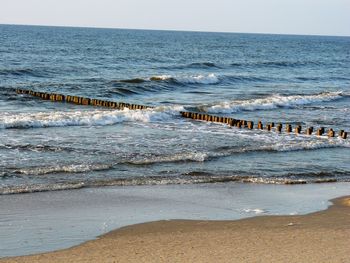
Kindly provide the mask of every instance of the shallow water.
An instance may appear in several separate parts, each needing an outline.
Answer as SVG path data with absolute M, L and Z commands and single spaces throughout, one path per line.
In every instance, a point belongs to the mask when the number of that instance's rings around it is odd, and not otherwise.
M 194 183 L 232 181 L 284 184 L 346 181 L 350 180 L 349 140 L 333 138 L 289 134 L 231 128 L 225 125 L 181 119 L 180 110 L 192 110 L 254 121 L 290 123 L 296 125 L 332 128 L 337 131 L 341 129 L 350 130 L 350 37 L 340 37 L 207 33 L 77 28 L 14 26 L 0 25 L 0 194 L 35 192 L 96 186 L 119 185 L 189 184 Z M 128 110 L 113 110 L 44 101 L 14 92 L 17 87 L 46 92 L 52 92 L 155 106 L 154 109 L 132 111 Z
M 93 188 L 68 191 L 43 192 L 34 194 L 0 195 L 0 257 L 30 254 L 66 248 L 79 244 L 116 228 L 128 225 L 152 221 L 174 219 L 213 220 L 230 220 L 262 215 L 291 215 L 308 213 L 327 208 L 330 204 L 329 199 L 349 194 L 349 183 L 292 185 L 221 183 L 216 184 L 178 185 L 165 185 Z

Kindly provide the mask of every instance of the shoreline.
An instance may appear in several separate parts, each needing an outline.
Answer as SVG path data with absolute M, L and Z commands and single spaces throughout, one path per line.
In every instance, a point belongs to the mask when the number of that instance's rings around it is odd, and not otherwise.
M 18 195 L 0 195 L 0 257 L 9 257 L 29 255 L 60 250 L 78 245 L 119 228 L 132 225 L 163 220 L 179 219 L 190 220 L 234 220 L 251 217 L 258 215 L 302 215 L 326 209 L 330 204 L 329 200 L 348 195 L 350 183 L 312 184 L 300 185 L 242 184 L 231 183 L 181 185 L 134 186 L 81 189 L 72 191 L 60 191 Z
M 41 254 L 0 259 L 1 263 L 24 262 L 170 262 L 211 262 L 215 260 L 222 262 L 283 262 L 344 262 L 350 259 L 350 195 L 331 200 L 333 204 L 324 210 L 304 215 L 270 216 L 258 216 L 236 220 L 219 221 L 201 220 L 165 220 L 139 224 L 123 227 L 103 235 L 94 240 L 67 249 Z

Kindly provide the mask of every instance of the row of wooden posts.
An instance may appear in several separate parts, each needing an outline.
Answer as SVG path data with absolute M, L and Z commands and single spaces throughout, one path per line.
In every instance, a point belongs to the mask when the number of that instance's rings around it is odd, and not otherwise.
M 116 102 L 103 100 L 87 98 L 84 97 L 65 95 L 53 93 L 47 93 L 34 91 L 30 90 L 16 89 L 17 94 L 26 94 L 41 98 L 41 99 L 54 101 L 57 102 L 64 102 L 76 104 L 81 105 L 86 105 L 106 107 L 110 108 L 121 109 L 128 108 L 134 110 L 139 109 L 141 109 L 154 108 L 150 106 L 132 104 L 120 102 Z
M 128 108 L 132 110 L 142 109 L 153 108 L 152 106 L 141 105 L 118 102 L 108 101 L 96 99 L 92 99 L 83 97 L 66 95 L 59 94 L 53 93 L 48 93 L 40 92 L 29 90 L 18 89 L 15 91 L 19 94 L 26 94 L 41 98 L 41 99 L 55 101 L 60 102 L 64 102 L 82 105 L 88 105 L 105 107 L 117 109 L 121 109 Z M 182 117 L 197 120 L 212 122 L 223 123 L 240 128 L 254 129 L 254 121 L 241 120 L 232 118 L 199 113 L 193 112 L 180 112 Z M 282 132 L 283 124 L 279 123 L 275 125 L 276 124 L 272 122 L 265 125 L 265 130 L 270 131 L 274 130 L 280 133 Z M 331 127 L 326 131 L 324 127 L 321 127 L 316 130 L 316 135 L 320 136 L 325 134 L 327 132 L 328 137 L 335 137 L 335 132 Z M 340 138 L 347 139 L 347 132 L 341 129 L 338 134 Z M 307 135 L 312 135 L 314 131 L 314 127 L 309 127 L 303 132 Z M 285 124 L 285 130 L 288 134 L 292 132 L 292 124 Z M 301 125 L 297 125 L 294 130 L 296 134 L 302 134 L 302 129 Z M 264 130 L 264 125 L 260 120 L 257 124 L 257 129 Z
M 191 112 L 180 112 L 182 117 L 191 119 L 211 122 L 215 122 L 227 124 L 230 126 L 234 126 L 240 128 L 246 128 L 251 130 L 254 129 L 254 121 L 241 120 L 227 117 L 217 116 L 206 114 Z M 276 124 L 273 122 L 266 124 L 265 130 L 270 131 L 274 130 L 279 133 L 281 133 L 283 128 L 283 124 L 281 123 Z M 326 132 L 325 127 L 321 127 L 316 130 L 316 135 L 319 136 L 324 135 L 327 131 L 327 137 L 335 137 L 335 131 L 330 127 Z M 345 139 L 347 138 L 347 132 L 341 129 L 338 134 L 340 138 Z M 309 127 L 305 130 L 304 134 L 308 135 L 312 135 L 314 131 L 314 127 Z M 302 125 L 297 125 L 294 130 L 296 134 L 302 134 Z M 285 130 L 288 134 L 292 132 L 292 124 L 285 124 Z M 264 130 L 264 126 L 262 122 L 258 121 L 257 125 L 257 129 Z

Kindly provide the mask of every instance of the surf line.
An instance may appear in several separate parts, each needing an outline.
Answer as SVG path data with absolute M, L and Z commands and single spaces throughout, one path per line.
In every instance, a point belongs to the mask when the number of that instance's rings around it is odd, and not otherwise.
M 186 112 L 182 111 L 180 113 L 182 117 L 202 121 L 222 123 L 240 128 L 246 128 L 251 130 L 254 129 L 254 122 L 252 121 L 243 120 L 226 117 L 210 115 L 208 114 L 204 114 L 193 112 Z M 276 124 L 276 126 L 274 122 L 267 123 L 264 130 L 264 124 L 259 120 L 257 124 L 257 129 L 261 130 L 274 131 L 280 133 L 282 132 L 283 124 L 281 123 Z M 326 131 L 324 127 L 320 127 L 320 128 L 316 130 L 316 136 L 322 136 Z M 339 130 L 338 136 L 343 139 L 347 139 L 347 132 L 343 130 Z M 327 136 L 330 138 L 335 137 L 335 132 L 331 127 L 327 131 Z M 314 131 L 314 127 L 309 127 L 305 130 L 304 134 L 308 135 L 312 135 Z M 302 126 L 298 124 L 295 128 L 295 134 L 302 134 Z M 288 134 L 292 132 L 292 124 L 286 124 L 285 130 Z
M 67 95 L 60 94 L 54 93 L 47 93 L 35 91 L 30 90 L 16 89 L 16 94 L 26 94 L 46 100 L 50 100 L 54 102 L 63 102 L 81 105 L 99 106 L 117 109 L 122 109 L 127 108 L 133 110 L 141 109 L 154 108 L 153 106 L 140 105 L 136 104 L 132 104 L 121 102 L 108 101 L 104 100 L 87 98 L 83 97 Z
M 99 106 L 117 109 L 121 109 L 127 108 L 131 110 L 139 110 L 151 108 L 155 108 L 152 106 L 133 104 L 95 99 L 54 93 L 47 93 L 29 90 L 16 89 L 16 94 L 26 94 L 46 100 L 50 100 L 54 102 L 63 102 L 81 105 Z M 245 120 L 236 119 L 228 117 L 217 116 L 193 112 L 189 112 L 181 111 L 180 113 L 183 118 L 189 118 L 195 120 L 222 123 L 240 128 L 254 129 L 254 122 Z M 274 131 L 281 133 L 284 124 L 280 123 L 276 124 L 273 122 L 266 124 L 265 129 L 262 122 L 258 120 L 257 129 L 261 130 Z M 320 136 L 324 135 L 326 131 L 324 127 L 321 127 L 316 130 L 316 135 Z M 343 139 L 347 139 L 347 132 L 343 130 L 340 130 L 337 136 Z M 335 132 L 331 127 L 327 131 L 327 136 L 330 138 L 335 137 Z M 314 127 L 308 127 L 303 134 L 312 135 L 314 131 Z M 292 132 L 292 124 L 285 124 L 285 130 L 288 134 Z M 302 126 L 298 124 L 295 128 L 295 134 L 302 134 Z

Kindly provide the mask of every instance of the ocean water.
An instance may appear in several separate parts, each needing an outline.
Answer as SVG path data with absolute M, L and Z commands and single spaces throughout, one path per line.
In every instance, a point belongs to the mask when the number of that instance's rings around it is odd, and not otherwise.
M 350 141 L 338 137 L 332 138 L 241 129 L 221 124 L 182 119 L 179 112 L 184 110 L 211 113 L 218 115 L 263 122 L 288 123 L 295 125 L 332 128 L 337 132 L 341 129 L 350 131 L 350 37 L 271 35 L 156 31 L 0 25 L 0 194 L 16 194 L 100 186 L 210 183 L 234 181 L 248 183 L 291 184 L 350 181 Z M 155 106 L 146 110 L 116 110 L 46 101 L 15 93 L 16 88 L 73 95 Z

